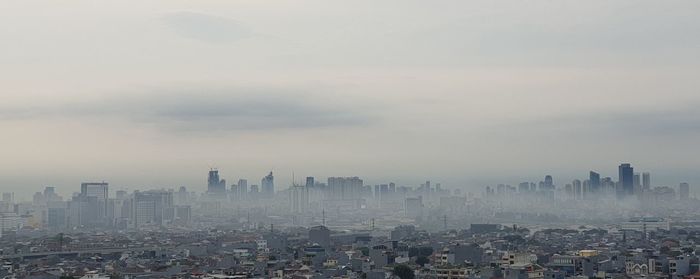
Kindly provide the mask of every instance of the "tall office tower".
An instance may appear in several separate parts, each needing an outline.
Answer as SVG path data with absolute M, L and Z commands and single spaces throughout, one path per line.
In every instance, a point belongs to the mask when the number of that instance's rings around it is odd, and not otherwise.
M 173 192 L 169 191 L 163 191 L 153 190 L 155 191 L 134 192 L 133 202 L 132 204 L 133 208 L 132 213 L 133 226 L 136 228 L 146 224 L 161 225 L 174 220 L 174 209 Z
M 105 201 L 109 199 L 108 183 L 104 182 L 99 183 L 81 183 L 81 191 L 80 195 L 86 197 L 95 197 L 99 200 L 105 200 Z
M 109 197 L 108 182 L 101 182 L 97 183 L 93 182 L 92 183 L 88 182 L 89 183 L 81 183 L 81 191 L 80 195 L 85 198 L 94 197 L 100 205 L 104 210 L 97 215 L 101 218 L 104 218 L 107 210 Z
M 289 194 L 289 200 L 291 208 L 290 208 L 293 213 L 305 213 L 308 208 L 309 197 L 308 188 L 304 186 L 300 185 L 295 185 L 290 188 Z
M 220 179 L 218 170 L 212 169 L 211 169 L 208 174 L 208 184 L 207 191 L 209 194 L 220 195 L 220 196 L 226 193 L 226 181 L 222 179 Z
M 583 195 L 582 186 L 582 184 L 580 180 L 577 179 L 572 182 L 573 186 L 574 195 L 576 199 L 582 199 Z
M 181 186 L 178 191 L 179 192 L 175 193 L 175 198 L 174 200 L 175 204 L 179 205 L 183 205 L 188 203 L 189 201 L 189 194 L 187 191 L 186 187 L 182 186 Z
M 44 206 L 46 203 L 46 201 L 42 193 L 40 192 L 36 192 L 33 196 L 33 205 L 34 205 L 38 206 L 43 204 Z
M 528 182 L 523 182 L 518 185 L 518 191 L 519 193 L 524 194 L 530 192 L 530 183 Z
M 392 194 L 396 192 L 396 184 L 392 182 L 390 183 L 389 184 L 389 192 Z
M 584 199 L 590 198 L 589 197 L 591 192 L 590 191 L 590 187 L 589 180 L 584 180 L 582 184 L 582 195 Z
M 249 199 L 254 200 L 258 199 L 261 195 L 260 188 L 258 185 L 251 185 L 250 190 L 248 194 Z
M 248 188 L 246 179 L 239 179 L 238 183 L 237 192 L 237 196 L 239 200 L 243 200 L 247 199 Z
M 232 184 L 230 188 L 230 197 L 229 197 L 231 201 L 235 201 L 240 200 L 239 191 L 239 186 L 236 184 Z
M 690 199 L 690 190 L 689 183 L 687 183 L 683 182 L 685 183 L 680 183 L 679 188 L 679 199 L 684 200 Z
M 549 190 L 554 190 L 554 188 L 553 179 L 551 175 L 546 175 L 545 177 L 544 184 L 545 188 Z
M 121 200 L 126 199 L 127 195 L 127 192 L 124 190 L 119 190 L 117 191 L 116 192 L 116 199 L 117 199 Z M 185 187 L 181 187 L 181 189 L 183 188 Z
M 565 193 L 567 197 L 567 198 L 571 199 L 575 198 L 574 195 L 573 188 L 572 184 L 566 184 L 564 188 L 565 189 Z
M 2 196 L 2 201 L 6 203 L 10 204 L 14 203 L 14 193 L 3 193 Z
M 616 192 L 615 183 L 611 177 L 606 177 L 601 179 L 601 192 L 605 194 L 610 196 L 615 195 Z
M 273 198 L 274 196 L 274 180 L 273 173 L 269 171 L 269 174 L 262 178 L 261 183 L 262 196 L 266 198 Z
M 589 187 L 591 192 L 596 194 L 600 192 L 601 184 L 600 174 L 596 172 L 590 170 L 589 175 Z
M 51 187 L 47 186 L 44 191 L 43 194 L 43 195 L 47 202 L 55 201 L 59 201 L 63 199 L 55 192 L 55 187 Z
M 387 184 L 383 184 L 379 185 L 380 200 L 385 201 L 388 199 L 389 191 L 389 185 Z
M 314 177 L 306 177 L 306 182 L 305 186 L 310 189 L 315 187 L 315 181 Z
M 358 177 L 329 177 L 328 180 L 329 195 L 328 199 L 333 200 L 346 200 L 359 199 L 364 185 L 363 180 Z
M 641 177 L 640 173 L 634 173 L 633 176 L 633 191 L 635 195 L 640 195 L 642 191 Z
M 647 191 L 651 189 L 651 185 L 650 174 L 649 172 L 643 172 L 642 175 L 642 186 L 643 190 Z
M 633 182 L 634 171 L 633 167 L 628 163 L 624 163 L 619 166 L 619 187 L 617 190 L 617 198 L 625 198 L 633 195 L 634 191 L 634 180 Z

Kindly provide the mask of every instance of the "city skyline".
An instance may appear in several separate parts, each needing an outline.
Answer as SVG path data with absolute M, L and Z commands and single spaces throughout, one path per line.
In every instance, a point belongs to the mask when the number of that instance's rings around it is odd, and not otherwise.
M 402 179 L 407 183 L 435 177 L 448 185 L 477 187 L 491 181 L 544 173 L 573 178 L 581 169 L 610 169 L 608 162 L 629 161 L 658 173 L 658 181 L 675 186 L 677 177 L 699 186 L 700 159 L 691 153 L 700 139 L 697 107 L 700 103 L 697 46 L 700 41 L 693 27 L 700 24 L 697 1 L 643 1 L 534 3 L 475 1 L 449 1 L 441 5 L 427 5 L 418 1 L 331 3 L 310 0 L 306 6 L 291 2 L 220 2 L 198 5 L 187 2 L 156 1 L 149 4 L 111 3 L 107 8 L 80 2 L 72 10 L 47 0 L 39 11 L 33 3 L 15 2 L 0 10 L 0 35 L 9 43 L 0 45 L 0 82 L 3 86 L 0 122 L 5 148 L 0 149 L 0 186 L 19 190 L 42 185 L 68 186 L 83 180 L 107 180 L 123 185 L 164 187 L 172 185 L 199 185 L 199 170 L 216 166 L 236 176 L 258 177 L 260 173 L 276 170 L 279 181 L 291 181 L 291 172 L 322 175 L 362 175 L 374 180 Z M 358 12 L 367 20 L 356 21 Z
M 179 187 L 185 187 L 191 191 L 202 194 L 226 194 L 230 192 L 235 195 L 240 195 L 239 191 L 243 191 L 241 198 L 246 199 L 245 195 L 250 191 L 259 191 L 262 197 L 271 197 L 274 192 L 290 189 L 295 185 L 310 187 L 309 181 L 323 182 L 322 178 L 342 178 L 338 176 L 293 176 L 295 180 L 286 182 L 278 180 L 278 184 L 270 183 L 265 191 L 265 181 L 274 179 L 271 172 L 264 176 L 259 184 L 249 183 L 247 177 L 228 177 L 232 182 L 227 182 L 225 175 L 219 175 L 219 168 L 211 168 L 205 182 L 192 185 L 166 185 L 146 187 L 131 187 L 127 185 L 113 185 L 113 191 L 132 190 L 150 190 L 175 189 Z M 696 193 L 689 180 L 678 179 L 672 184 L 657 182 L 656 175 L 652 181 L 650 172 L 646 169 L 642 173 L 631 170 L 635 177 L 634 184 L 623 185 L 623 168 L 635 168 L 630 163 L 621 163 L 616 174 L 597 170 L 590 170 L 588 176 L 579 176 L 571 178 L 548 174 L 544 175 L 544 188 L 560 191 L 570 191 L 571 183 L 579 183 L 579 192 L 583 181 L 583 187 L 587 187 L 587 191 L 598 192 L 602 186 L 601 181 L 605 179 L 612 179 L 612 182 L 618 183 L 614 194 L 618 198 L 629 196 L 639 191 L 637 187 L 648 191 L 653 187 L 670 187 L 678 190 L 680 195 L 685 191 L 681 189 L 685 184 L 687 194 L 694 198 Z M 523 182 L 535 185 L 541 177 L 537 178 L 533 175 L 519 180 L 505 181 L 502 176 L 500 180 L 493 180 L 469 187 L 446 185 L 438 178 L 428 178 L 406 182 L 400 179 L 376 180 L 363 184 L 365 177 L 359 182 L 364 186 L 369 186 L 390 183 L 405 187 L 415 188 L 425 181 L 436 181 L 450 191 L 456 190 L 473 195 L 481 195 L 484 186 L 495 188 L 496 185 L 504 185 L 518 188 Z M 86 190 L 75 191 L 71 185 L 57 191 L 55 185 L 44 185 L 23 191 L 16 192 L 9 188 L 4 189 L 3 193 L 11 193 L 19 200 L 31 199 L 32 195 L 44 187 L 51 188 L 53 192 L 68 196 L 72 193 L 80 193 Z M 88 185 L 102 185 L 108 181 L 96 182 L 80 182 L 83 189 Z M 629 178 L 629 174 L 625 174 L 625 178 Z
M 329 1 L 325 0 L 230 0 L 70 1 L 5 1 L 0 15 L 0 278 L 57 279 L 231 279 L 254 278 L 285 279 L 700 279 L 700 109 L 700 0 L 626 0 L 606 1 L 552 0 L 384 0 Z

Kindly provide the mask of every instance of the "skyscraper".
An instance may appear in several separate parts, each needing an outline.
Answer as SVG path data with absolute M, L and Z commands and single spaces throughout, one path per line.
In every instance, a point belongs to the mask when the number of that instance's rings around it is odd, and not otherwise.
M 360 198 L 361 191 L 363 187 L 363 180 L 358 177 L 329 177 L 328 180 L 329 196 L 328 198 L 332 200 L 345 200 L 356 199 Z
M 633 195 L 634 191 L 634 170 L 632 166 L 628 163 L 624 163 L 619 166 L 619 189 L 617 189 L 617 198 L 625 198 Z
M 238 184 L 237 191 L 238 189 L 237 194 L 238 200 L 243 200 L 247 199 L 248 189 L 247 180 L 245 179 L 239 179 Z
M 134 227 L 139 227 L 146 224 L 161 225 L 168 221 L 172 221 L 174 218 L 174 205 L 173 192 L 167 191 L 154 190 L 145 192 L 135 191 L 133 199 L 132 221 Z
M 308 189 L 314 188 L 315 181 L 314 177 L 309 176 L 311 177 L 306 177 L 306 184 L 305 184 L 307 188 L 310 188 Z
M 553 179 L 551 175 L 546 175 L 545 177 L 544 184 L 545 188 L 549 190 L 554 190 L 554 188 Z
M 273 198 L 274 196 L 274 177 L 272 171 L 269 174 L 262 178 L 261 182 L 261 186 L 262 196 L 266 198 Z
M 679 188 L 679 199 L 684 200 L 686 200 L 690 198 L 690 192 L 689 183 L 687 183 L 683 182 L 685 183 L 680 183 Z
M 209 171 L 208 178 L 208 183 L 207 192 L 211 194 L 215 194 L 220 195 L 225 193 L 226 191 L 226 181 L 219 178 L 219 175 L 218 170 L 212 169 Z
M 85 197 L 95 197 L 99 200 L 104 201 L 108 200 L 108 183 L 104 182 L 99 183 L 81 183 L 81 195 Z
M 589 175 L 589 187 L 591 192 L 596 194 L 599 193 L 601 187 L 601 183 L 600 174 L 596 172 L 590 170 Z
M 642 189 L 645 190 L 650 190 L 651 187 L 650 174 L 649 172 L 643 172 L 642 175 Z
M 575 199 L 582 199 L 583 197 L 583 193 L 582 184 L 580 180 L 576 179 L 572 182 L 573 187 L 573 191 Z
M 642 191 L 641 177 L 640 173 L 635 172 L 633 176 L 633 190 L 635 195 L 640 195 Z

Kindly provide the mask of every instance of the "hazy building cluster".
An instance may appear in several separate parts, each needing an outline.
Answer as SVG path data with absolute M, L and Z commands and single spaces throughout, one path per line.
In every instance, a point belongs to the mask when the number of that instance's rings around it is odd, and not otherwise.
M 538 183 L 524 182 L 518 184 L 517 188 L 509 185 L 500 184 L 495 187 L 486 186 L 486 196 L 517 194 L 521 196 L 536 195 L 544 197 L 579 200 L 590 200 L 611 199 L 624 200 L 635 199 L 643 201 L 651 201 L 679 199 L 684 200 L 690 199 L 690 186 L 687 182 L 680 183 L 677 188 L 665 186 L 652 186 L 651 176 L 650 172 L 636 173 L 630 163 L 623 163 L 618 168 L 618 174 L 616 179 L 609 177 L 602 177 L 598 172 L 590 171 L 588 178 L 583 180 L 577 179 L 558 187 L 554 183 L 552 175 L 546 175 L 544 180 Z

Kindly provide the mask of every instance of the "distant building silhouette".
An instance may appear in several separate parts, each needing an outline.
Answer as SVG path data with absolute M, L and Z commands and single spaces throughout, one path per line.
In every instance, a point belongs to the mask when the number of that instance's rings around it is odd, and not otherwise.
M 684 181 L 684 183 L 680 183 L 679 188 L 679 199 L 684 200 L 686 200 L 690 198 L 690 190 L 689 183 L 685 183 Z
M 274 177 L 272 171 L 269 174 L 262 178 L 261 182 L 261 186 L 262 196 L 265 198 L 270 198 L 274 197 L 274 191 L 275 193 L 274 184 Z
M 642 175 L 642 189 L 646 191 L 650 190 L 651 188 L 650 172 L 643 172 Z
M 589 187 L 591 192 L 596 194 L 600 192 L 601 188 L 601 181 L 600 174 L 596 172 L 590 170 L 589 175 Z
M 628 163 L 624 163 L 619 166 L 619 187 L 617 190 L 617 198 L 625 198 L 634 195 L 634 170 L 632 166 Z
M 220 179 L 219 175 L 218 170 L 213 169 L 209 171 L 208 178 L 208 183 L 207 192 L 211 194 L 225 194 L 226 192 L 226 181 L 222 179 Z

